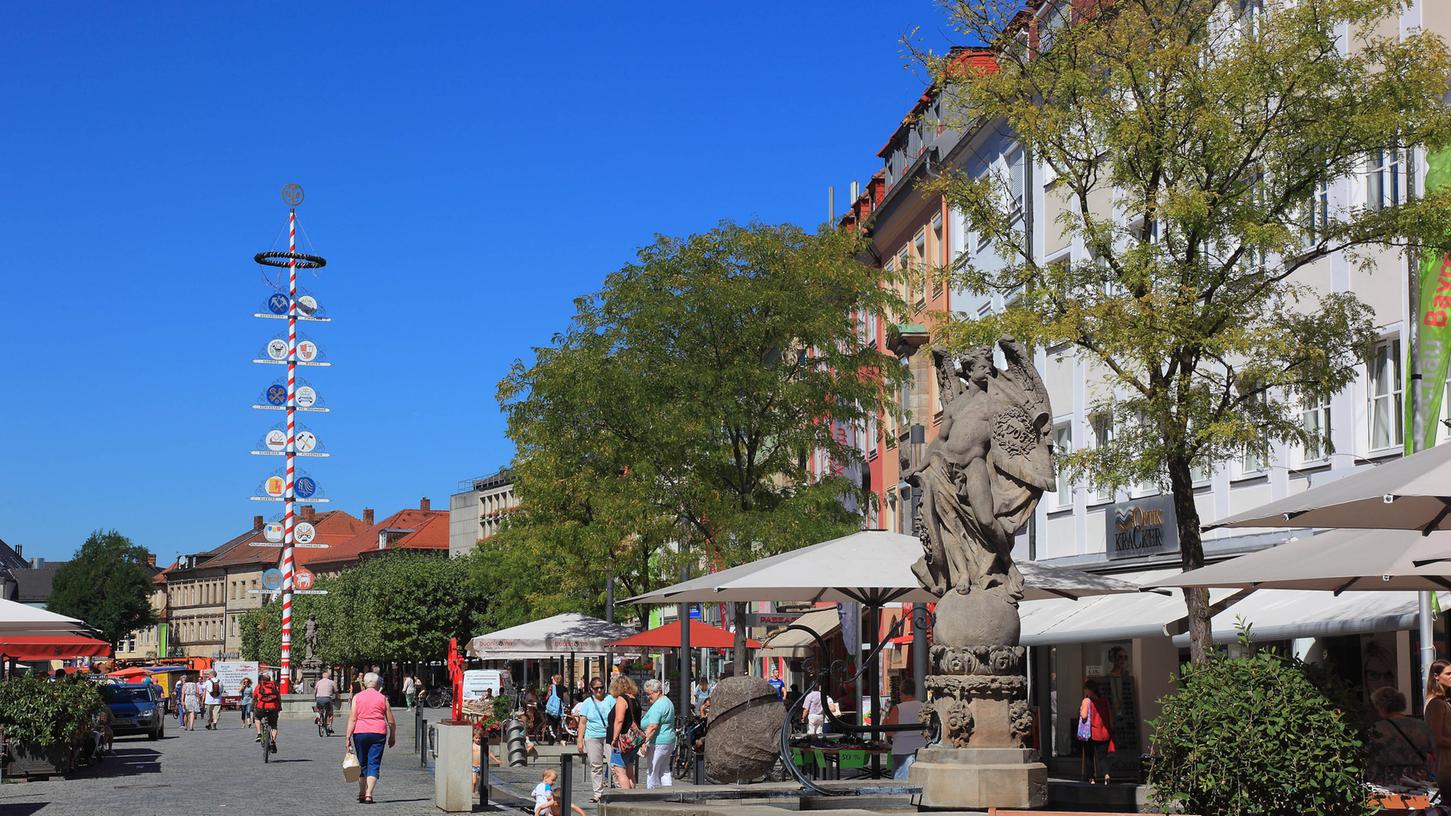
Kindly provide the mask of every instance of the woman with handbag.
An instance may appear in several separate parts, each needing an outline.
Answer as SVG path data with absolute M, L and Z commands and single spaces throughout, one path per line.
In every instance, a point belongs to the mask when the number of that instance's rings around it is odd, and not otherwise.
M 636 760 L 645 735 L 640 727 L 641 709 L 638 699 L 638 688 L 635 682 L 622 673 L 616 675 L 610 687 L 610 694 L 615 700 L 609 735 L 611 746 L 610 764 L 617 788 L 628 789 L 636 788 Z
M 1080 709 L 1076 737 L 1083 745 L 1083 780 L 1091 784 L 1096 784 L 1100 775 L 1104 784 L 1109 784 L 1110 780 L 1107 755 L 1115 751 L 1109 726 L 1112 721 L 1112 712 L 1109 702 L 1101 693 L 1095 680 L 1090 678 L 1084 681 L 1084 694 Z

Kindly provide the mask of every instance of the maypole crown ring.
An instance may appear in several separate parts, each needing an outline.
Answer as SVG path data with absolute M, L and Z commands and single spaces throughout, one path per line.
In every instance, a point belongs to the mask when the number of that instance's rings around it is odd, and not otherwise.
M 326 266 L 326 261 L 323 257 L 319 256 L 295 252 L 280 251 L 258 252 L 254 257 L 255 262 L 261 265 L 280 268 L 290 268 L 294 262 L 297 269 L 317 269 Z
M 302 203 L 304 196 L 304 192 L 302 186 L 296 183 L 291 183 L 284 185 L 281 189 L 281 198 L 289 207 L 294 207 Z

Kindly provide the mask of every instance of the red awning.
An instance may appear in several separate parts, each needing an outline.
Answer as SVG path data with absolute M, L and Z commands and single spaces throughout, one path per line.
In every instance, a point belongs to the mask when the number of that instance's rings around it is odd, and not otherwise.
M 681 644 L 681 634 L 679 621 L 672 622 L 613 642 L 610 647 L 617 649 L 640 648 L 654 648 L 658 649 L 679 648 Z M 690 648 L 732 648 L 735 642 L 733 632 L 692 619 L 689 624 Z M 747 648 L 760 648 L 760 642 L 746 639 Z
M 111 645 L 102 641 L 78 635 L 33 636 L 27 637 L 6 637 L 0 634 L 0 654 L 21 661 L 35 661 L 84 657 L 105 657 L 113 654 Z
M 147 668 L 136 666 L 109 672 L 107 676 L 112 677 L 125 678 L 130 677 L 147 676 L 152 674 Z

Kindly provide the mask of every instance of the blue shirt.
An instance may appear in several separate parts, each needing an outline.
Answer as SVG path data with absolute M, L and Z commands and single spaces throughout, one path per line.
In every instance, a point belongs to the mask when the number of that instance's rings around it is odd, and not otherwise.
M 577 707 L 586 720 L 584 738 L 589 739 L 604 739 L 607 734 L 607 729 L 615 704 L 615 698 L 607 694 L 601 699 L 597 701 L 592 696 L 580 703 Z
M 642 728 L 648 730 L 648 726 L 653 724 L 658 726 L 653 743 L 657 745 L 673 744 L 676 738 L 674 729 L 675 711 L 673 704 L 669 697 L 662 694 L 650 707 L 641 721 Z
M 777 677 L 768 681 L 768 684 L 774 688 L 780 697 L 784 699 L 785 695 L 785 683 Z

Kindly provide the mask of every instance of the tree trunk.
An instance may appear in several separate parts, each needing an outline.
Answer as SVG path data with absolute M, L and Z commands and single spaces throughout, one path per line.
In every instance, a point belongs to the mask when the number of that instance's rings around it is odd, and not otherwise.
M 1202 567 L 1204 563 L 1199 514 L 1194 499 L 1193 482 L 1189 459 L 1170 455 L 1167 465 L 1178 533 L 1182 567 L 1186 571 Z M 1188 615 L 1191 662 L 1201 664 L 1207 659 L 1208 651 L 1212 644 L 1208 589 L 1187 587 L 1183 592 Z
M 735 602 L 731 605 L 734 624 L 733 672 L 735 676 L 745 676 L 747 663 L 746 638 L 746 607 L 744 603 Z

